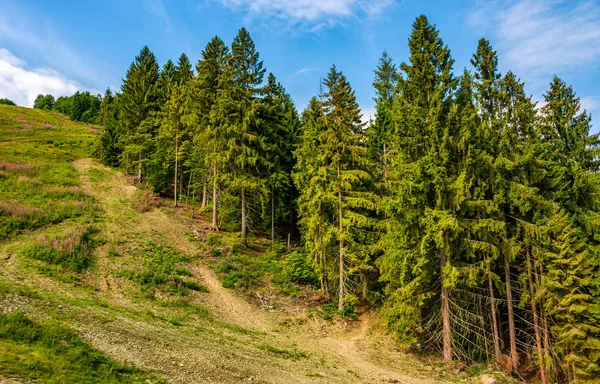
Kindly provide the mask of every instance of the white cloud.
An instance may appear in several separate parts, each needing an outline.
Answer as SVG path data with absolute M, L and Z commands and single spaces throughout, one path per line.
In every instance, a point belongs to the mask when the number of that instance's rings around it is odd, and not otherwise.
M 62 73 L 86 83 L 100 88 L 111 82 L 103 75 L 105 66 L 98 67 L 94 65 L 97 61 L 84 57 L 70 46 L 64 39 L 62 35 L 55 30 L 47 16 L 38 13 L 36 9 L 22 4 L 17 4 L 8 0 L 3 0 L 0 6 L 0 46 L 9 47 L 12 51 L 29 58 L 39 66 L 51 66 L 57 69 Z
M 543 97 L 554 75 L 562 77 L 569 83 L 579 83 L 589 81 L 600 73 L 600 2 L 591 0 L 475 0 L 475 4 L 466 20 L 467 24 L 481 36 L 489 37 L 498 54 L 500 67 L 503 73 L 510 69 L 526 82 L 526 88 L 538 102 L 538 107 L 543 106 Z M 598 95 L 582 94 L 581 99 L 582 107 L 591 112 L 597 111 L 600 106 Z
M 18 104 L 23 106 L 32 107 L 35 99 L 38 94 L 52 94 L 56 97 L 64 95 L 71 95 L 82 88 L 78 83 L 63 76 L 59 73 L 52 69 L 48 68 L 26 69 L 24 60 L 16 57 L 6 49 L 0 48 L 0 98 L 6 97 Z
M 245 12 L 250 17 L 255 17 L 264 20 L 274 20 L 283 21 L 290 26 L 298 26 L 305 27 L 308 31 L 315 32 L 338 25 L 349 19 L 358 19 L 366 17 L 376 17 L 395 3 L 395 0 L 297 0 L 293 1 L 281 0 L 214 0 L 235 11 Z
M 522 76 L 533 76 L 538 77 L 598 67 L 600 63 L 600 3 L 589 1 L 524 0 L 513 1 L 478 1 L 475 8 L 467 18 L 467 22 L 484 34 L 491 33 L 499 43 L 497 47 L 502 60 L 506 60 L 506 65 Z

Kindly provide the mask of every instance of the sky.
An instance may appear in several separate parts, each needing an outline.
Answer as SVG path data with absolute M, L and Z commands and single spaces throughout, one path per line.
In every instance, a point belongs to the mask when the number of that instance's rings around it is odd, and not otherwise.
M 80 89 L 102 94 L 107 87 L 118 90 L 129 65 L 142 47 L 148 44 L 162 66 L 168 59 L 176 60 L 184 51 L 195 64 L 208 40 L 218 34 L 228 45 L 242 25 L 249 30 L 267 70 L 273 73 L 291 95 L 300 111 L 318 93 L 320 80 L 334 63 L 346 76 L 355 91 L 365 119 L 374 113 L 373 71 L 383 50 L 387 50 L 397 64 L 408 59 L 408 39 L 414 18 L 423 13 L 437 26 L 455 61 L 454 72 L 459 76 L 465 67 L 471 69 L 470 60 L 481 37 L 487 38 L 498 52 L 501 73 L 511 70 L 526 83 L 526 91 L 540 103 L 555 73 L 573 86 L 586 109 L 594 115 L 600 115 L 600 0 L 439 0 L 153 0 L 55 1 L 35 0 L 25 1 L 1 0 L 0 5 L 0 97 L 7 97 L 20 105 L 31 106 L 37 94 L 70 95 Z

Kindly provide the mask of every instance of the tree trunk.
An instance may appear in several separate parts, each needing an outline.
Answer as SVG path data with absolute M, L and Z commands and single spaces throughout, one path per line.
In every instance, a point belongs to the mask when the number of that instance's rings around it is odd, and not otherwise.
M 201 206 L 202 208 L 206 207 L 207 203 L 207 189 L 205 184 L 203 187 L 202 203 Z
M 507 300 L 508 313 L 509 329 L 509 343 L 510 347 L 511 369 L 514 372 L 517 368 L 519 359 L 516 346 L 516 332 L 513 307 L 512 288 L 510 273 L 509 259 L 506 254 L 504 258 L 505 270 L 505 277 Z
M 272 187 L 271 194 L 271 239 L 274 244 L 275 234 L 275 207 L 274 194 L 274 190 Z
M 142 180 L 142 153 L 140 150 L 138 157 L 138 173 L 137 180 L 138 184 L 141 184 Z
M 177 194 L 178 190 L 177 191 L 178 181 L 178 129 L 178 123 L 177 125 L 175 141 L 175 162 L 174 183 L 174 208 L 178 208 L 177 198 L 178 198 Z
M 543 351 L 544 357 L 542 363 L 546 368 L 546 357 L 549 356 L 550 341 L 549 334 L 549 328 L 547 315 L 545 309 L 545 305 L 543 297 L 541 300 L 540 307 L 541 324 L 543 331 Z M 537 274 L 534 276 L 537 284 L 539 287 L 543 280 L 543 266 L 539 262 L 537 268 L 539 272 L 539 279 Z M 534 264 L 534 268 L 536 267 Z
M 363 300 L 367 300 L 368 294 L 368 280 L 366 272 L 362 271 L 364 272 L 361 272 L 362 290 L 362 298 Z
M 213 206 L 212 219 L 212 229 L 215 230 L 219 231 L 217 218 L 218 214 L 217 208 L 218 204 L 217 189 L 217 172 L 216 168 L 217 167 L 213 168 L 213 193 L 212 202 Z
M 338 191 L 338 208 L 339 230 L 339 285 L 338 308 L 339 311 L 343 311 L 344 307 L 343 298 L 344 300 L 344 251 L 343 230 L 342 215 L 343 217 L 342 208 L 342 195 L 341 184 Z M 338 162 L 337 169 L 338 178 L 341 182 L 341 175 L 340 166 Z
M 544 358 L 542 343 L 540 333 L 539 321 L 537 309 L 537 305 L 534 300 L 535 291 L 532 278 L 531 263 L 531 259 L 529 247 L 528 246 L 526 251 L 527 261 L 527 268 L 528 278 L 531 306 L 533 314 L 534 330 L 535 337 L 537 350 L 540 364 L 540 377 L 543 384 L 547 384 L 546 371 L 545 369 Z
M 498 363 L 501 354 L 500 339 L 497 318 L 497 312 L 494 292 L 492 274 L 490 270 L 488 270 L 488 280 L 490 295 L 492 320 L 492 324 L 494 341 L 494 348 L 495 358 Z
M 441 290 L 442 308 L 443 352 L 443 358 L 446 363 L 452 362 L 452 343 L 451 336 L 450 313 L 448 292 L 448 288 L 445 286 L 444 281 L 443 270 L 446 263 L 446 258 L 444 249 L 439 249 L 440 257 L 440 263 L 441 283 L 442 287 Z
M 245 189 L 243 186 L 241 189 L 241 235 L 242 243 L 243 245 L 247 245 L 247 226 L 246 205 L 246 200 Z

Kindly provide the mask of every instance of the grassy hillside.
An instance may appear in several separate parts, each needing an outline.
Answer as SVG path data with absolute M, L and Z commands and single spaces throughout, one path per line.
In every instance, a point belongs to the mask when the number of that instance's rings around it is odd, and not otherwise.
M 0 105 L 0 244 L 3 263 L 11 262 L 10 257 L 17 255 L 23 257 L 23 264 L 7 279 L 10 268 L 3 267 L 0 279 L 0 309 L 8 312 L 0 314 L 0 375 L 39 382 L 140 382 L 150 377 L 146 374 L 118 363 L 102 354 L 81 338 L 73 329 L 55 320 L 53 316 L 39 316 L 46 310 L 54 309 L 55 301 L 46 301 L 54 296 L 37 286 L 32 275 L 53 276 L 59 281 L 80 282 L 77 274 L 91 266 L 92 243 L 91 237 L 99 210 L 97 202 L 84 187 L 72 162 L 88 156 L 97 128 L 71 122 L 63 115 L 18 107 Z M 35 303 L 30 307 L 14 306 L 15 299 L 18 303 L 26 300 Z
M 382 333 L 376 317 L 366 312 L 353 321 L 325 319 L 298 305 L 282 308 L 265 305 L 266 311 L 247 301 L 249 295 L 260 305 L 268 293 L 254 289 L 272 280 L 275 290 L 293 296 L 300 293 L 284 279 L 288 271 L 265 239 L 256 239 L 250 252 L 241 253 L 228 244 L 231 233 L 208 234 L 202 217 L 191 219 L 184 209 L 176 211 L 148 198 L 148 193 L 132 186 L 130 178 L 89 158 L 97 128 L 73 122 L 57 114 L 0 104 L 0 381 L 55 383 L 85 382 L 101 383 L 123 382 L 232 383 L 247 382 L 270 383 L 369 383 L 392 382 L 417 383 L 470 381 L 467 375 L 450 372 L 434 364 L 425 364 L 405 354 Z

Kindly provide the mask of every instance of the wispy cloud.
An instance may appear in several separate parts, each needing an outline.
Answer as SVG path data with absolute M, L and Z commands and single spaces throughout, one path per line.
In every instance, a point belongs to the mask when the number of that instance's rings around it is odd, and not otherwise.
M 294 78 L 310 74 L 319 70 L 320 69 L 314 68 L 302 68 L 293 73 L 290 77 L 290 79 L 294 79 Z
M 543 76 L 600 67 L 600 3 L 589 1 L 524 0 L 520 1 L 479 1 L 476 8 L 469 16 L 468 20 L 470 24 L 481 29 L 483 33 L 492 33 L 499 43 L 498 48 L 509 67 L 525 75 Z
M 70 77 L 76 78 L 96 87 L 104 87 L 108 81 L 102 74 L 102 70 L 94 65 L 92 60 L 87 60 L 69 46 L 42 15 L 36 14 L 31 10 L 7 0 L 0 7 L 0 46 L 7 47 L 14 47 L 13 52 L 20 52 L 21 54 L 32 53 L 39 66 L 51 66 Z
M 155 17 L 159 19 L 163 22 L 166 32 L 169 33 L 171 32 L 171 19 L 167 11 L 163 0 L 144 0 L 144 8 L 146 12 Z
M 250 17 L 257 18 L 264 22 L 275 22 L 279 24 L 283 22 L 290 27 L 301 27 L 310 32 L 318 32 L 324 29 L 331 28 L 344 23 L 348 20 L 376 17 L 394 4 L 396 0 L 297 0 L 293 1 L 277 0 L 213 0 L 235 11 L 246 13 Z
M 500 66 L 505 70 L 511 69 L 527 83 L 527 89 L 533 93 L 534 99 L 541 103 L 545 92 L 554 74 L 564 77 L 571 82 L 594 76 L 600 69 L 600 2 L 585 0 L 475 0 L 475 6 L 467 18 L 467 24 L 481 35 L 491 38 L 493 44 L 498 51 L 500 58 Z M 582 94 L 582 107 L 590 111 L 600 107 L 597 97 Z
M 56 71 L 49 68 L 45 68 L 25 69 L 26 62 L 20 58 L 16 57 L 8 50 L 0 48 L 0 97 L 5 97 L 10 99 L 19 105 L 32 107 L 35 99 L 38 94 L 52 94 L 57 97 L 64 95 L 70 95 L 83 88 L 79 83 L 67 78 Z

